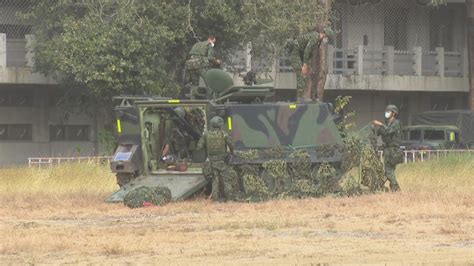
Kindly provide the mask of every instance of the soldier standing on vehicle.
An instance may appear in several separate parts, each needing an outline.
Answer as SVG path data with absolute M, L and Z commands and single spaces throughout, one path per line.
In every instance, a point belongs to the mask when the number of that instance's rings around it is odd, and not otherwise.
M 197 90 L 199 86 L 199 79 L 204 76 L 208 69 L 214 67 L 220 67 L 222 61 L 215 58 L 215 53 L 214 48 L 216 41 L 216 37 L 211 35 L 206 41 L 199 42 L 193 45 L 193 46 L 189 53 L 189 57 L 186 63 L 186 87 L 189 91 L 191 93 L 191 97 L 197 95 Z
M 401 125 L 398 119 L 398 108 L 394 105 L 387 105 L 385 113 L 385 124 L 375 119 L 372 123 L 376 130 L 376 134 L 381 136 L 382 140 L 384 143 L 384 150 L 383 148 L 385 174 L 388 179 L 390 183 L 390 188 L 392 192 L 401 190 L 397 181 L 395 171 L 396 165 L 402 162 L 403 160 L 402 152 L 400 148 L 401 134 Z
M 223 118 L 216 116 L 210 120 L 211 130 L 205 131 L 198 143 L 198 150 L 206 147 L 207 155 L 206 166 L 203 172 L 207 178 L 212 178 L 212 187 L 211 198 L 214 200 L 226 200 L 230 193 L 232 193 L 233 185 L 233 180 L 226 180 L 229 178 L 227 161 L 229 156 L 233 154 L 233 145 L 231 137 L 222 129 L 223 123 Z
M 294 39 L 287 41 L 286 48 L 289 53 L 296 49 L 301 60 L 302 64 L 301 74 L 306 77 L 311 71 L 310 65 L 311 63 L 311 59 L 313 56 L 313 51 L 322 44 L 326 44 L 328 41 L 328 37 L 334 36 L 334 32 L 331 28 L 326 28 L 320 32 L 314 31 L 299 35 L 299 36 Z

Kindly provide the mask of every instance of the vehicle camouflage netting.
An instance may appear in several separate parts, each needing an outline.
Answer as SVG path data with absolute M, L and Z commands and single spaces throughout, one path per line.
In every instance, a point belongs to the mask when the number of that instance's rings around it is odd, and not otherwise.
M 371 126 L 367 126 L 357 132 L 348 136 L 345 140 L 344 147 L 332 145 L 325 145 L 316 149 L 318 156 L 329 158 L 338 152 L 342 154 L 342 161 L 338 163 L 327 162 L 317 163 L 312 162 L 308 149 L 296 149 L 289 155 L 289 159 L 285 160 L 286 148 L 279 147 L 268 150 L 251 150 L 238 152 L 241 161 L 256 161 L 262 158 L 274 158 L 270 160 L 266 160 L 263 164 L 255 164 L 245 163 L 234 167 L 243 185 L 238 197 L 231 199 L 247 201 L 261 201 L 278 198 L 294 198 L 317 197 L 328 195 L 352 196 L 383 191 L 386 180 L 384 173 L 383 164 L 376 150 L 376 137 Z
M 171 192 L 168 188 L 164 187 L 139 187 L 127 193 L 124 198 L 123 202 L 127 207 L 132 208 L 138 208 L 143 207 L 149 204 L 153 206 L 163 206 L 170 202 L 172 197 Z

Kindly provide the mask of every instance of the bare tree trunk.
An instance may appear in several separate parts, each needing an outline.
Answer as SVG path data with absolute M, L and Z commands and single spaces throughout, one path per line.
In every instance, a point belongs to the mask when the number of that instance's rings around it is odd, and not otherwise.
M 320 70 L 319 59 L 319 49 L 317 46 L 313 51 L 311 60 L 310 65 L 310 70 L 309 74 L 306 78 L 305 90 L 303 95 L 305 99 L 316 99 L 316 88 L 318 81 L 318 74 Z
M 474 111 L 474 0 L 466 0 L 467 14 L 467 34 L 468 46 L 469 68 L 469 88 L 470 86 L 468 103 L 470 109 Z
M 317 79 L 316 90 L 316 98 L 320 100 L 321 101 L 323 101 L 324 97 L 324 90 L 327 74 L 326 52 L 327 50 L 325 44 L 319 48 L 318 58 L 319 70 Z
M 314 55 L 311 61 L 311 73 L 308 79 L 307 84 L 307 89 L 310 93 L 309 95 L 312 100 L 318 99 L 322 101 L 324 97 L 324 85 L 326 78 L 327 73 L 326 58 L 326 48 L 323 44 L 323 46 L 315 48 Z

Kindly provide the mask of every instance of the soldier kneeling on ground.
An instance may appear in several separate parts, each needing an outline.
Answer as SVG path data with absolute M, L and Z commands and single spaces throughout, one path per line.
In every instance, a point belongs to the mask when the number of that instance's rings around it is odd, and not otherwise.
M 227 200 L 230 193 L 232 193 L 232 189 L 233 180 L 225 180 L 230 178 L 228 171 L 228 166 L 227 162 L 230 155 L 233 155 L 233 145 L 231 137 L 222 129 L 223 125 L 223 118 L 216 116 L 210 120 L 211 130 L 204 132 L 204 133 L 198 144 L 198 150 L 206 147 L 207 156 L 206 165 L 203 172 L 206 177 L 212 179 L 212 186 L 211 199 L 216 200 L 223 201 Z

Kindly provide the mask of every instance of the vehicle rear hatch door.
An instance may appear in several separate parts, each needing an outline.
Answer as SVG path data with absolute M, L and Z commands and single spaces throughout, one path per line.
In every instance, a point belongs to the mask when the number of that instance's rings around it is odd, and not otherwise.
M 138 177 L 122 187 L 119 190 L 107 197 L 106 202 L 122 202 L 127 193 L 137 188 L 145 186 L 146 187 L 166 187 L 170 189 L 172 196 L 172 200 L 175 201 L 183 200 L 191 196 L 202 189 L 208 184 L 209 180 L 204 177 L 200 168 L 198 169 L 189 169 L 185 172 L 171 171 L 167 171 L 163 170 L 154 172 L 149 175 Z

